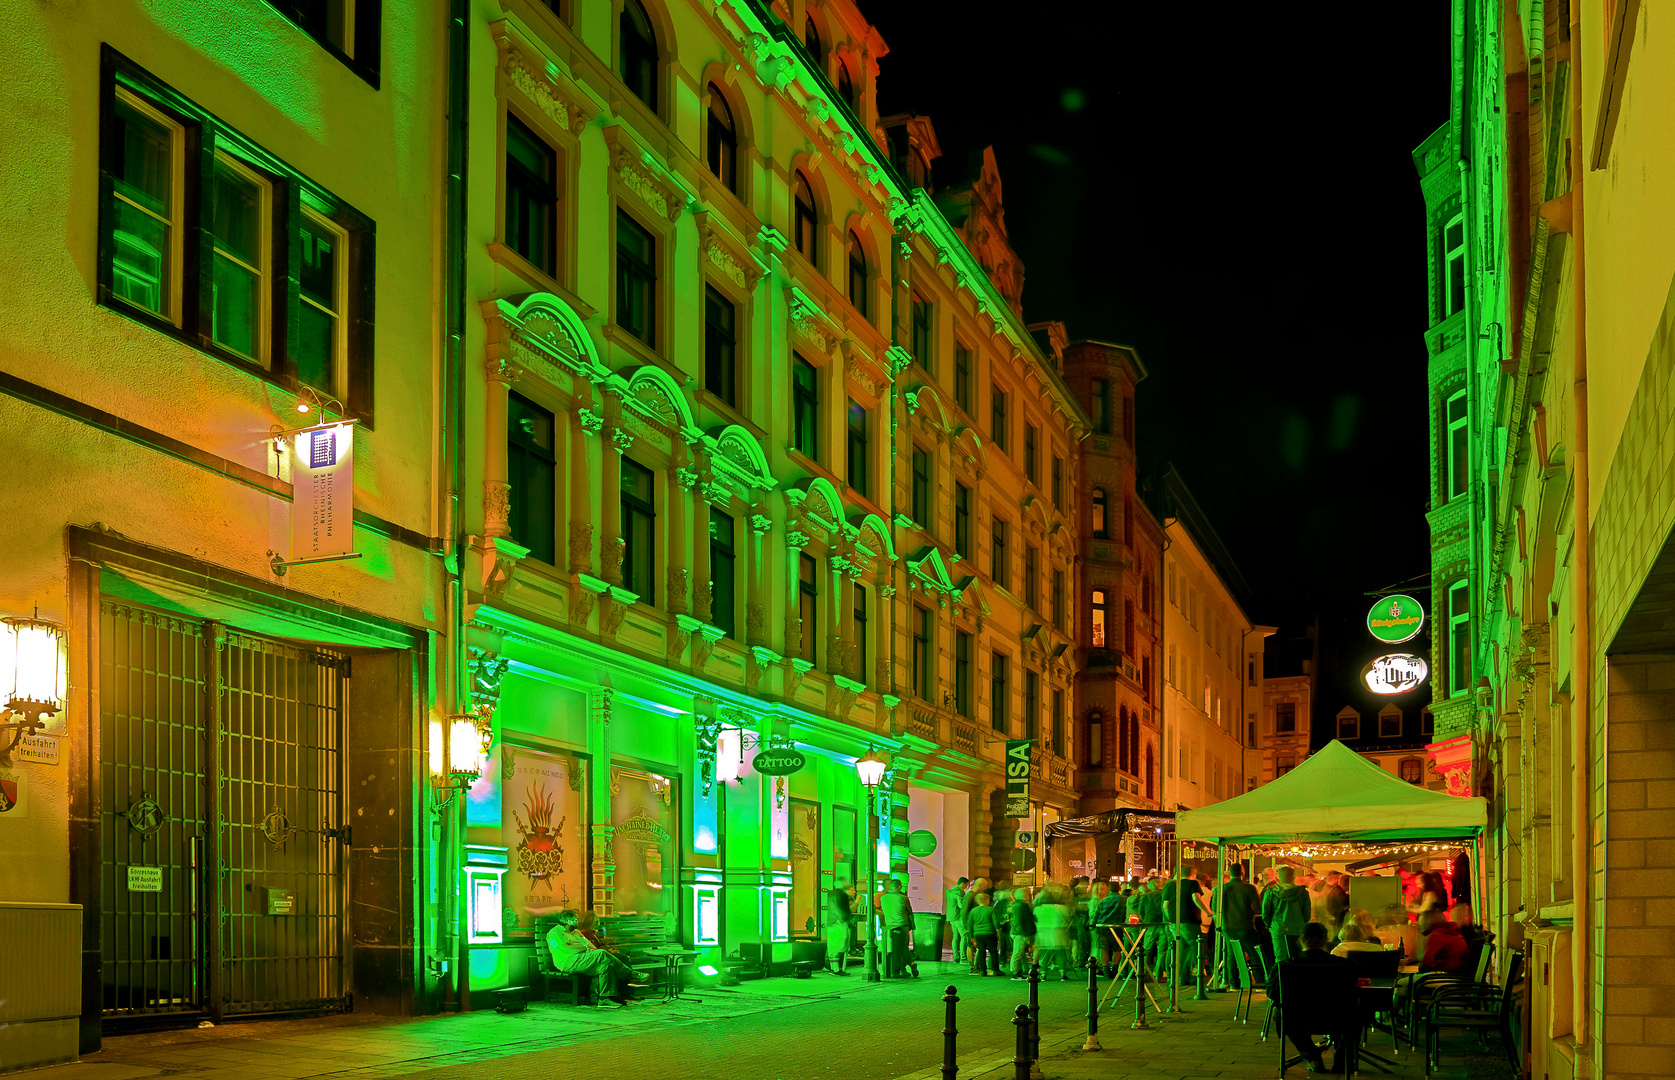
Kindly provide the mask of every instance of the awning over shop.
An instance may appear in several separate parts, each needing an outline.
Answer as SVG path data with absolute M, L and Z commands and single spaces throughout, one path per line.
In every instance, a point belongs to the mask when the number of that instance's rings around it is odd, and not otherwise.
M 1205 839 L 1230 843 L 1276 843 L 1434 839 L 1469 839 L 1479 834 L 1487 821 L 1486 801 L 1481 797 L 1457 797 L 1416 787 L 1381 768 L 1335 739 L 1287 774 L 1247 794 L 1200 809 L 1179 812 L 1174 831 L 1182 839 Z

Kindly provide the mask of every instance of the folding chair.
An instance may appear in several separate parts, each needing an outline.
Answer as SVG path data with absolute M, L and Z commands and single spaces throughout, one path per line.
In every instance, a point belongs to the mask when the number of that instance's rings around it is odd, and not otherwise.
M 1231 988 L 1236 990 L 1234 1017 L 1244 1023 L 1248 1023 L 1250 1008 L 1254 998 L 1255 981 L 1242 942 L 1227 938 L 1227 950 L 1232 958 L 1232 969 L 1237 985 Z M 1241 1019 L 1241 1005 L 1244 1013 Z
M 1349 965 L 1288 962 L 1279 965 L 1280 997 L 1275 1004 L 1279 1017 L 1280 1076 L 1284 1077 L 1289 1067 L 1309 1061 L 1307 1054 L 1288 1055 L 1286 1047 L 1288 1025 L 1308 1035 L 1329 1034 L 1348 1043 L 1335 1046 L 1347 1077 L 1356 1071 L 1361 1018 L 1357 980 L 1353 968 Z

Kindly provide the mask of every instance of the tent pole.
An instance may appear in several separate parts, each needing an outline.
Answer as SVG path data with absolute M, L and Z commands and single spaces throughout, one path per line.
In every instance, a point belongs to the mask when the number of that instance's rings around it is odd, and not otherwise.
M 1221 905 L 1217 905 L 1212 922 L 1212 932 L 1215 936 L 1214 941 L 1214 953 L 1217 977 L 1216 982 L 1216 990 L 1226 990 L 1227 975 L 1226 936 L 1224 932 L 1224 914 L 1219 907 L 1225 904 L 1227 893 L 1227 850 L 1225 842 L 1218 840 L 1218 875 L 1215 887 L 1221 889 Z M 1211 896 L 1215 895 L 1214 888 Z

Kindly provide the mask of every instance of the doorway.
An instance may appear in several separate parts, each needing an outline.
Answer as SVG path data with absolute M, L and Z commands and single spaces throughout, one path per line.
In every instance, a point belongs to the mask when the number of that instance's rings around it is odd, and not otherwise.
M 241 632 L 128 603 L 105 600 L 100 606 L 98 710 L 102 996 L 105 1022 L 325 1011 L 346 1007 L 346 926 L 342 739 L 350 665 L 346 654 Z

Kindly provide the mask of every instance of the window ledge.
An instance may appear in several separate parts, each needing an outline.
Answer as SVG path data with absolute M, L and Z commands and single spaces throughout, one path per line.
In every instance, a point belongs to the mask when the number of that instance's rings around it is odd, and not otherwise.
M 535 290 L 550 293 L 565 301 L 584 321 L 596 315 L 596 310 L 582 301 L 551 276 L 539 269 L 518 253 L 496 239 L 486 245 L 487 252 L 493 261 L 514 274 Z
M 639 362 L 657 366 L 675 379 L 677 385 L 684 385 L 687 376 L 664 359 L 659 352 L 619 325 L 613 322 L 605 322 L 600 331 L 606 340 L 630 353 Z
M 700 405 L 714 410 L 725 422 L 743 427 L 748 431 L 761 443 L 765 444 L 769 441 L 767 432 L 749 419 L 737 406 L 731 405 L 714 393 L 705 389 L 698 388 L 695 395 Z
M 800 451 L 788 445 L 785 449 L 786 456 L 791 463 L 800 467 L 812 474 L 826 479 L 841 489 L 842 483 L 836 475 L 831 472 L 818 462 L 808 457 Z

